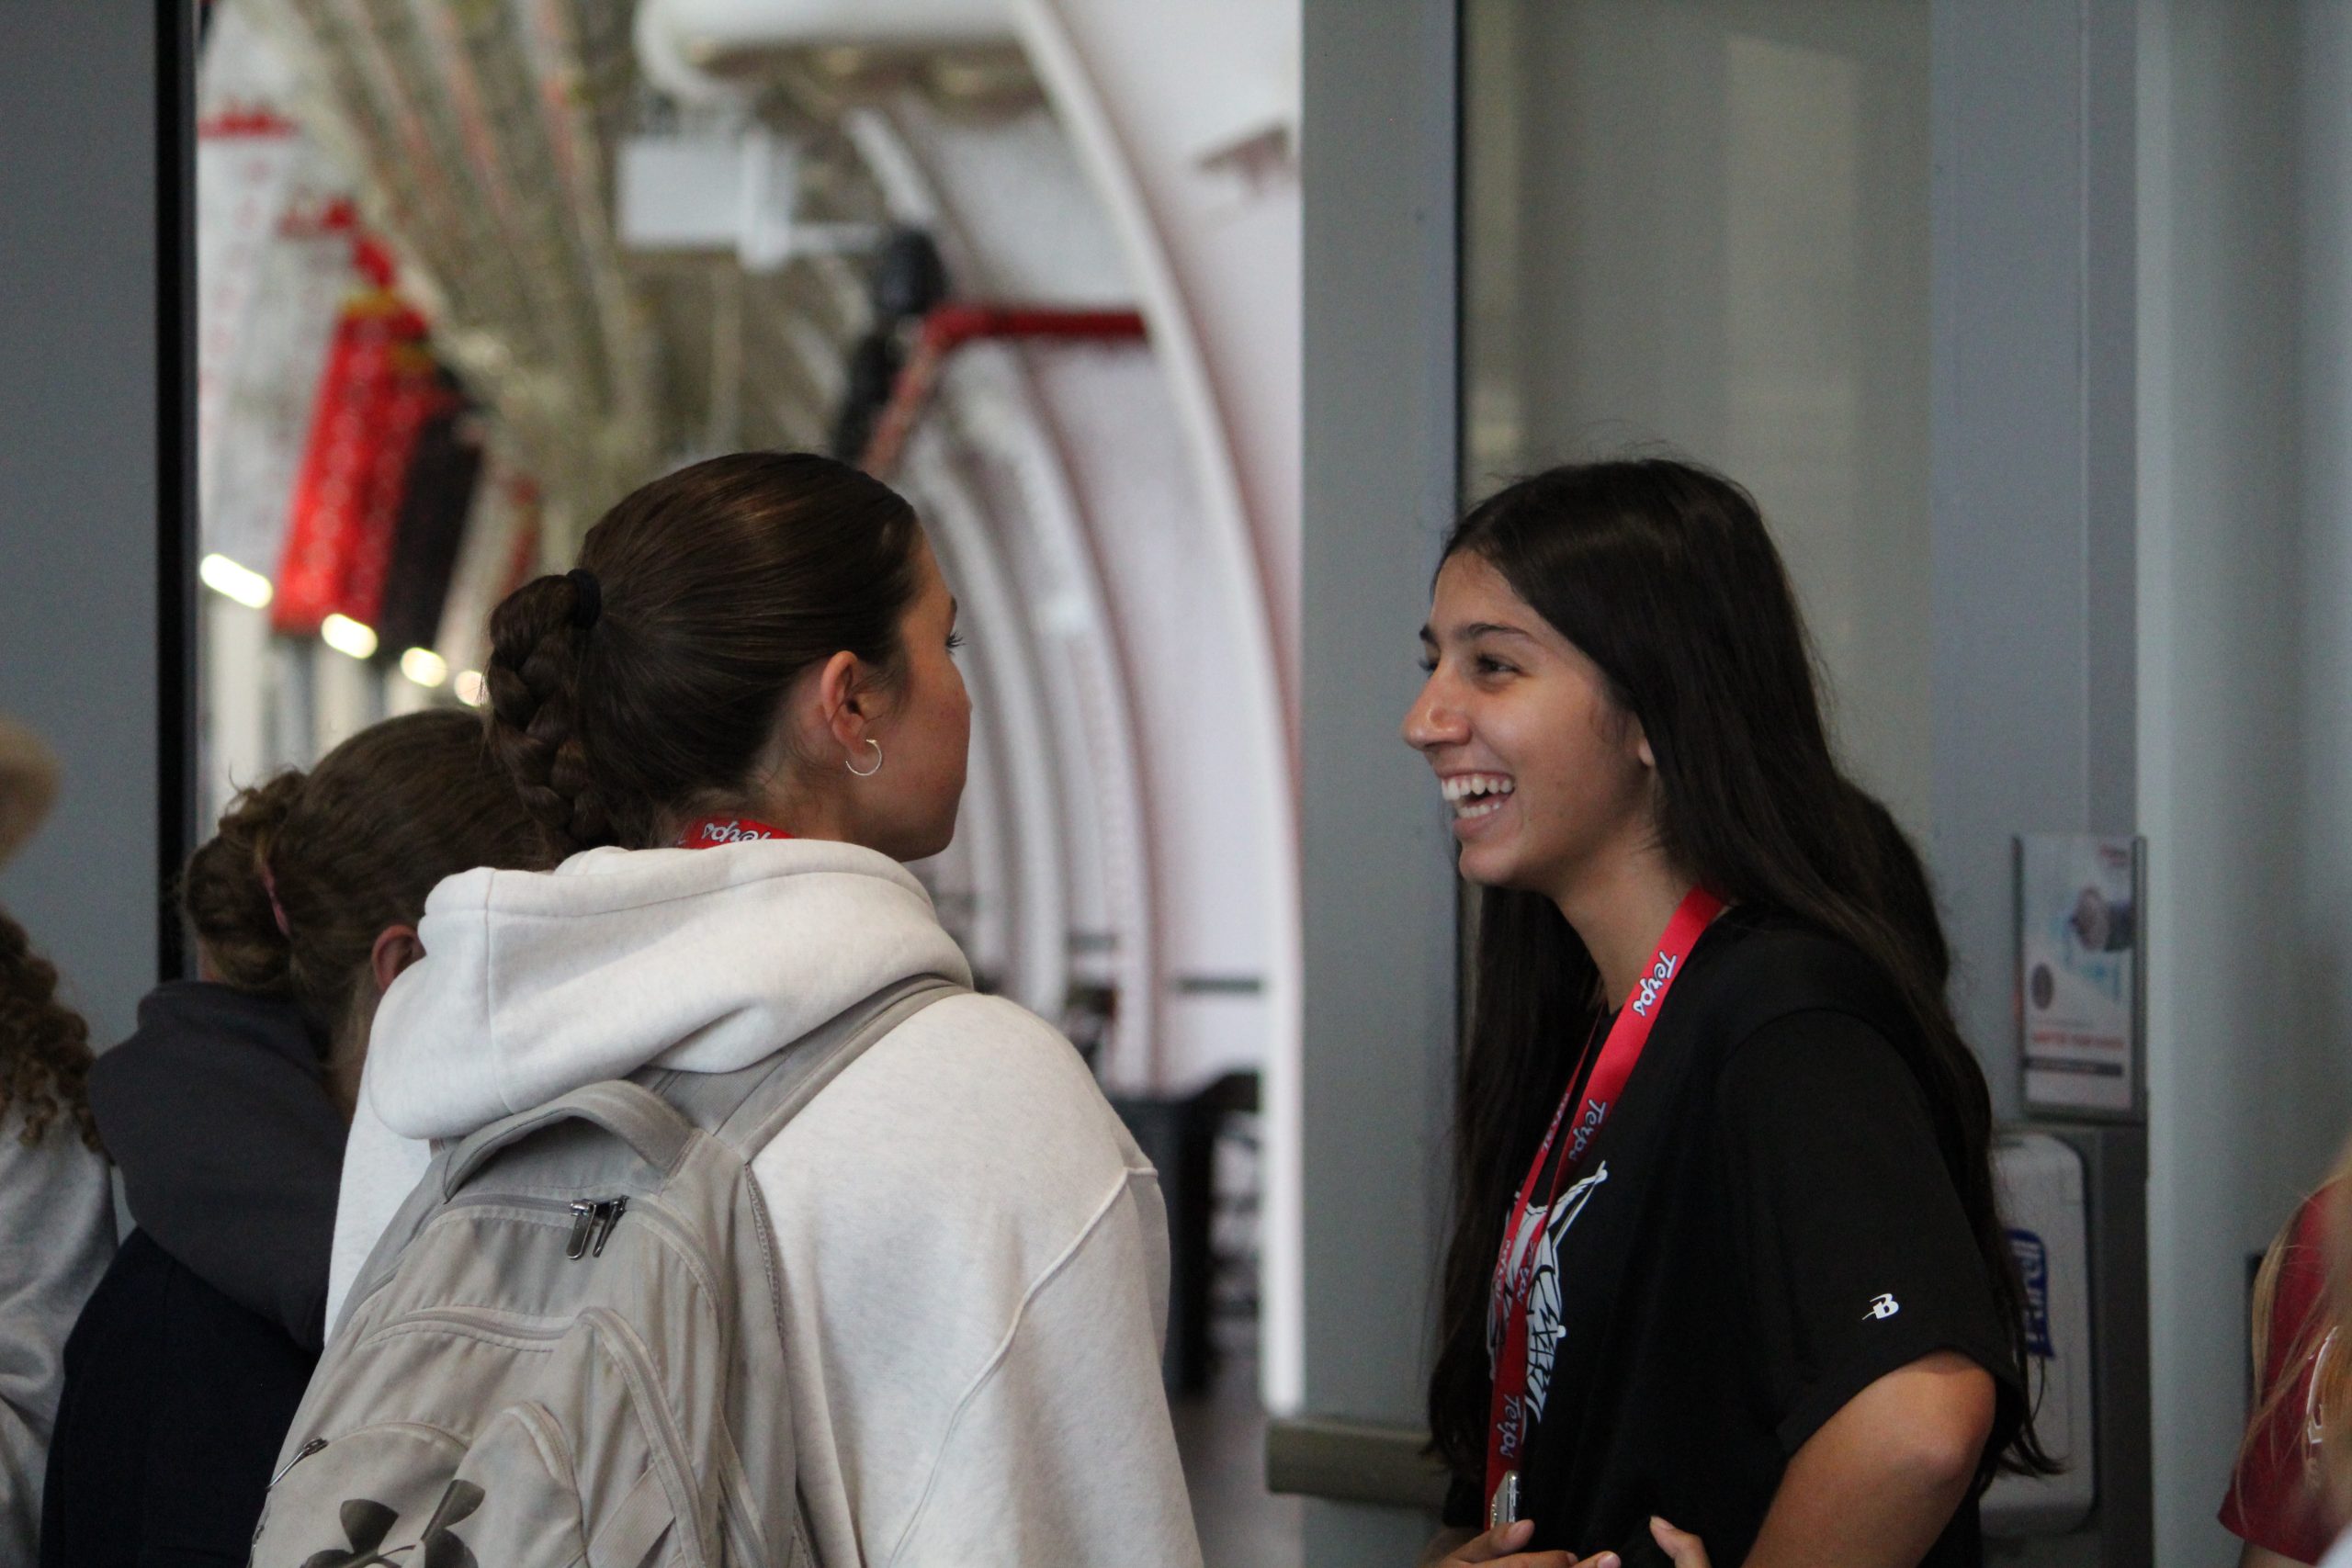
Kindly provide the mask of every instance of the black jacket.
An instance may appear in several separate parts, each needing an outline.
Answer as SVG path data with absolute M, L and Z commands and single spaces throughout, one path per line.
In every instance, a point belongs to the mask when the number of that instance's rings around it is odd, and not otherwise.
M 319 1355 L 345 1126 L 326 1090 L 318 1046 L 291 1006 L 209 984 L 168 983 L 142 1001 L 138 1032 L 97 1060 L 89 1091 L 102 1139 L 120 1168 L 136 1231 L 124 1245 L 66 1343 L 64 1390 L 48 1466 L 41 1537 L 43 1568 L 172 1568 L 244 1563 L 277 1451 Z

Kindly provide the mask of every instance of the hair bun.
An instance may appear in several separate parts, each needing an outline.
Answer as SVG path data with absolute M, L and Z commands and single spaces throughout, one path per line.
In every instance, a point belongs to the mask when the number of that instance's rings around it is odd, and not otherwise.
M 240 793 L 221 818 L 217 833 L 191 856 L 184 880 L 182 904 L 217 977 L 241 990 L 272 993 L 287 990 L 291 951 L 266 868 L 272 845 L 302 795 L 308 775 L 292 770 Z
M 566 573 L 566 580 L 573 585 L 574 599 L 571 618 L 572 626 L 583 631 L 591 629 L 601 616 L 603 603 L 601 584 L 594 573 L 585 569 L 576 568 Z

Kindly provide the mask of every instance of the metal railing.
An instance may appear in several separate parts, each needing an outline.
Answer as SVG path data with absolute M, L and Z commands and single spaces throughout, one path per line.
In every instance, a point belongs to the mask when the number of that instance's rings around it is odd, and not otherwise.
M 1266 1443 L 1266 1473 L 1269 1491 L 1326 1500 L 1436 1511 L 1442 1506 L 1450 1481 L 1442 1464 L 1426 1453 L 1430 1435 L 1423 1429 L 1347 1419 L 1308 1416 L 1273 1420 L 1269 1424 Z

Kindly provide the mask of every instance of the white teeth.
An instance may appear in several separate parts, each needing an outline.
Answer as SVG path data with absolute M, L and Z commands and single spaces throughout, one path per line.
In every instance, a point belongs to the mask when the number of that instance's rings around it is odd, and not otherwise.
M 1465 773 L 1443 778 L 1440 782 L 1444 799 L 1455 807 L 1457 817 L 1482 816 L 1498 807 L 1503 798 L 1509 796 L 1516 786 L 1508 775 L 1479 773 Z

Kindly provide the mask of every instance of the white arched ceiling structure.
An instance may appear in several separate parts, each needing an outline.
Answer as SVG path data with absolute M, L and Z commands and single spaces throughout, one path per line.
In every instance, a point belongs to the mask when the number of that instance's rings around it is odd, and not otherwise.
M 1224 1064 L 1259 1066 L 1267 1090 L 1263 1373 L 1270 1404 L 1296 1404 L 1302 1330 L 1297 1151 L 1300 1020 L 1295 697 L 1297 531 L 1297 201 L 1290 152 L 1295 138 L 1295 8 L 1219 0 L 1204 8 L 1066 0 L 971 0 L 948 6 L 967 42 L 987 40 L 999 16 L 1041 85 L 1052 118 L 1007 128 L 930 114 L 910 95 L 849 129 L 896 217 L 933 220 L 961 283 L 1011 297 L 1051 287 L 1050 303 L 1105 283 L 1145 316 L 1151 349 L 1144 372 L 1057 354 L 1024 353 L 993 389 L 959 372 L 944 382 L 940 417 L 966 430 L 1029 423 L 1060 458 L 1065 490 L 1078 506 L 1127 679 L 1139 767 L 1128 800 L 1144 830 L 1136 867 L 1150 877 L 1159 968 L 1143 993 L 1157 1025 L 1148 1077 L 1161 1089 L 1184 1088 Z M 921 45 L 909 8 L 865 6 L 850 21 L 831 0 L 647 0 L 670 56 L 723 79 L 726 62 L 797 47 Z M 1031 485 L 1008 497 L 994 532 L 1035 625 L 1052 594 L 1026 592 L 1038 567 L 1015 544 L 1057 511 Z M 1064 803 L 1115 844 L 1122 816 L 1081 779 L 1063 791 Z M 1072 267 L 1107 232 L 1115 272 Z M 1023 175 L 1006 180 L 998 158 L 1026 134 Z M 1049 668 L 1063 667 L 1048 637 L 1029 645 Z M 1114 1084 L 1135 1067 L 1116 1052 L 1102 1066 Z M 1236 91 L 1203 92 L 1204 81 L 1239 82 Z

